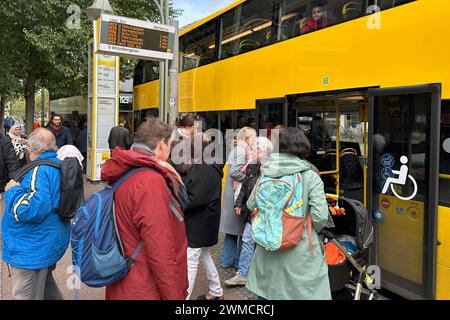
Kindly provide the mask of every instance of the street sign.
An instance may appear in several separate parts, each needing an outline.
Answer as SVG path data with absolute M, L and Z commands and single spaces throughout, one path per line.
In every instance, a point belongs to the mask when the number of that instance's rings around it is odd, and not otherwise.
M 124 17 L 117 16 L 106 14 L 102 14 L 95 24 L 96 31 L 94 32 L 96 45 L 95 52 L 104 54 L 124 56 L 148 60 L 173 60 L 173 53 L 175 34 L 175 27 Z

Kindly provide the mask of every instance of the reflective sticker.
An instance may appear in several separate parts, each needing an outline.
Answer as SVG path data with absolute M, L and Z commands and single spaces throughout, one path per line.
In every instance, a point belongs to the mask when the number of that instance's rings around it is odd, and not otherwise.
M 376 210 L 374 213 L 374 217 L 376 221 L 380 222 L 384 220 L 384 216 L 385 217 L 383 212 L 380 210 Z

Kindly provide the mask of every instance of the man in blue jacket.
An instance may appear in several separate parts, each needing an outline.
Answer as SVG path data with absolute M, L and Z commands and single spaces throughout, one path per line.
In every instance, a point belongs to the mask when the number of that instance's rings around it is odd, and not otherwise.
M 68 246 L 70 238 L 70 222 L 62 222 L 54 208 L 59 208 L 60 194 L 60 170 L 49 166 L 43 165 L 30 170 L 19 182 L 12 180 L 6 185 L 5 200 L 6 206 L 2 222 L 3 244 L 3 260 L 11 266 L 12 284 L 12 294 L 16 300 L 51 300 L 62 299 L 62 295 L 57 286 L 52 275 L 57 263 L 64 255 Z M 32 161 L 46 159 L 59 163 L 56 152 L 57 148 L 54 135 L 48 130 L 44 128 L 37 128 L 29 135 L 29 154 Z

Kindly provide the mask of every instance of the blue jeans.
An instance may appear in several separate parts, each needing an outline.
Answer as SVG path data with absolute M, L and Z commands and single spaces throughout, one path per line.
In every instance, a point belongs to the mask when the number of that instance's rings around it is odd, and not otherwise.
M 239 236 L 229 234 L 225 234 L 224 243 L 223 249 L 221 257 L 221 266 L 226 268 L 234 266 L 238 270 L 239 264 L 239 260 L 242 247 L 242 240 Z
M 251 261 L 253 257 L 255 246 L 254 241 L 252 237 L 252 229 L 250 224 L 246 223 L 242 238 L 242 248 L 239 261 L 239 267 L 237 273 L 238 276 L 245 278 L 247 277 Z

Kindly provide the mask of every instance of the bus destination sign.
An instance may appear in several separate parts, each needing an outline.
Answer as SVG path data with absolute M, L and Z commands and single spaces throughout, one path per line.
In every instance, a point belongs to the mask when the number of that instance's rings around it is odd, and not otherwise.
M 151 60 L 173 60 L 173 51 L 175 28 L 171 26 L 156 24 L 151 22 L 103 14 L 96 23 L 96 27 L 98 28 L 97 53 L 125 56 Z

